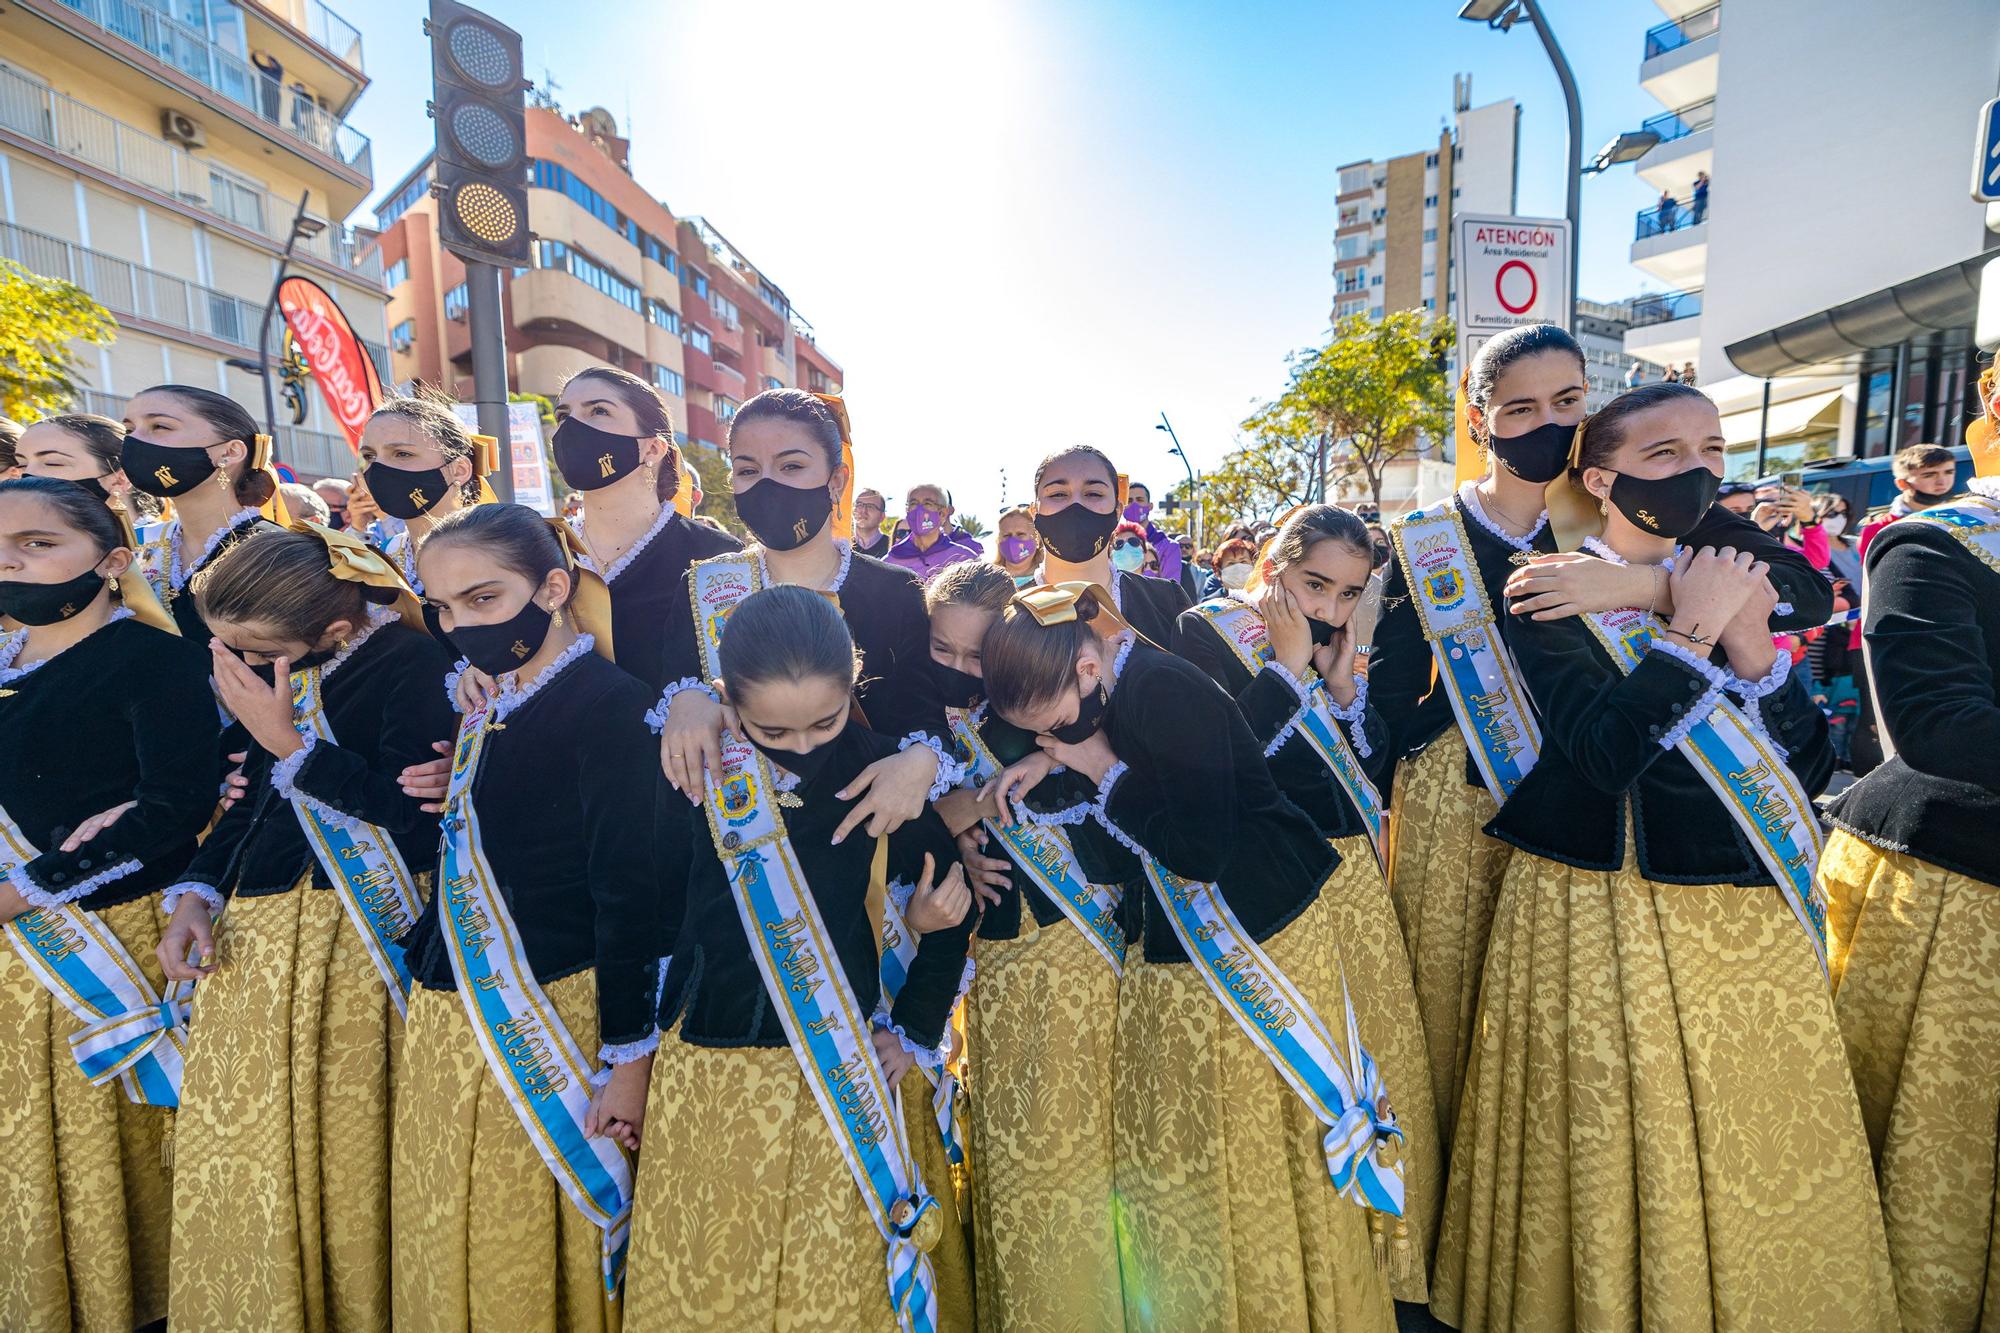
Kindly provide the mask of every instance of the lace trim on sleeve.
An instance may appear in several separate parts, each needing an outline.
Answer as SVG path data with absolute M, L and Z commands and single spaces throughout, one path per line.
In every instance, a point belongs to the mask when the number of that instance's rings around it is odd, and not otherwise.
M 101 888 L 141 869 L 143 864 L 135 859 L 127 859 L 60 891 L 52 891 L 37 883 L 26 866 L 19 867 L 9 877 L 19 896 L 25 901 L 38 908 L 54 908 L 80 900 Z
M 469 659 L 459 657 L 444 678 L 444 687 L 447 698 L 454 710 L 458 711 L 457 695 L 458 687 L 465 672 L 470 669 Z
M 1327 698 L 1331 715 L 1337 720 L 1346 724 L 1351 745 L 1358 757 L 1365 759 L 1371 756 L 1373 752 L 1365 734 L 1365 717 L 1367 709 L 1369 683 L 1366 676 L 1356 676 L 1356 691 L 1354 699 L 1345 708 L 1334 705 L 1330 693 Z
M 214 887 L 200 882 L 179 882 L 165 889 L 161 896 L 161 911 L 171 916 L 183 898 L 190 895 L 199 899 L 207 906 L 212 918 L 221 914 L 226 903 L 223 895 Z
M 719 703 L 719 698 L 712 686 L 698 677 L 688 676 L 673 682 L 665 687 L 655 708 L 645 714 L 645 720 L 656 735 L 663 732 L 672 702 L 680 694 L 688 690 L 700 690 Z
M 1123 761 L 1117 761 L 1107 772 L 1098 786 L 1097 799 L 1090 808 L 1090 812 L 1100 825 L 1116 840 L 1137 856 L 1144 858 L 1148 853 L 1119 828 L 1108 814 L 1108 801 L 1117 781 L 1124 775 L 1129 766 Z
M 928 749 L 936 756 L 938 765 L 934 779 L 926 798 L 926 802 L 934 802 L 956 787 L 965 779 L 966 765 L 952 757 L 939 739 L 924 732 L 912 732 L 900 741 L 898 747 L 899 753 L 918 746 Z
M 598 1056 L 600 1063 L 609 1066 L 628 1064 L 654 1053 L 659 1045 L 660 1033 L 656 1030 L 648 1036 L 633 1042 L 603 1045 Z
M 926 1047 L 916 1042 L 898 1025 L 893 1022 L 886 999 L 880 1001 L 870 1023 L 873 1028 L 893 1035 L 905 1052 L 912 1056 L 916 1063 L 934 1073 L 942 1069 L 947 1056 L 950 1036 L 948 1023 L 939 1044 L 935 1047 Z
M 1777 652 L 1772 665 L 1765 675 L 1755 680 L 1745 680 L 1731 671 L 1727 675 L 1727 687 L 1742 699 L 1745 714 L 1754 731 L 1777 751 L 1779 757 L 1789 759 L 1789 751 L 1771 733 L 1761 714 L 1760 701 L 1781 689 L 1788 682 L 1793 662 L 1789 654 L 1781 649 Z
M 1705 720 L 1721 700 L 1728 678 L 1722 668 L 1707 660 L 1699 657 L 1683 646 L 1662 638 L 1654 638 L 1649 645 L 1650 650 L 1660 652 L 1681 662 L 1708 680 L 1708 689 L 1689 706 L 1672 728 L 1660 737 L 1659 743 L 1663 749 L 1673 750 L 1701 721 Z
M 302 748 L 274 764 L 270 777 L 271 784 L 286 800 L 310 810 L 331 824 L 350 832 L 360 832 L 365 826 L 362 822 L 300 790 L 296 785 L 298 774 L 308 760 L 319 740 L 318 736 L 309 734 L 301 736 Z
M 1033 810 L 1024 803 L 1016 801 L 1013 805 L 1017 815 L 1022 821 L 1041 827 L 1079 825 L 1089 818 L 1094 807 L 1091 802 L 1085 802 L 1059 810 L 1044 812 Z

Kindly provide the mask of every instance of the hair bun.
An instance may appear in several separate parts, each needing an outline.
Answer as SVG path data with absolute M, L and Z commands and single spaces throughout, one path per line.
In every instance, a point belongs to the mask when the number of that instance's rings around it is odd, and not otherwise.
M 1101 609 L 1100 603 L 1094 591 L 1085 590 L 1078 595 L 1075 608 L 1078 619 L 1086 623 L 1095 621 L 1099 616 Z
M 395 606 L 402 595 L 402 589 L 365 584 L 360 586 L 364 599 L 373 605 L 388 606 Z

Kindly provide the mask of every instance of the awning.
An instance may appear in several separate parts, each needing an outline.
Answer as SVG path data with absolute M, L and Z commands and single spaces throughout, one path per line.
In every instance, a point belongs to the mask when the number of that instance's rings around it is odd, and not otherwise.
M 1771 403 L 1765 437 L 1772 442 L 1782 441 L 1822 428 L 1837 428 L 1842 394 L 1839 389 Z M 1721 418 L 1722 431 L 1727 445 L 1755 444 L 1758 439 L 1763 415 L 1761 403 L 1757 408 L 1728 414 Z
M 1893 347 L 1929 332 L 1974 329 L 1980 273 L 1991 254 L 1973 257 L 1725 346 L 1725 355 L 1740 372 L 1762 378 L 1776 378 L 1843 361 L 1867 350 Z

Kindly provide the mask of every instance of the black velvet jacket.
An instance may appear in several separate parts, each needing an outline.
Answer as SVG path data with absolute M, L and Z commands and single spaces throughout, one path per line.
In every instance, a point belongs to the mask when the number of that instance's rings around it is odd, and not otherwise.
M 1372 705 L 1382 711 L 1396 758 L 1407 758 L 1421 751 L 1455 722 L 1447 692 L 1433 685 L 1433 658 L 1399 558 L 1393 558 L 1387 568 L 1381 614 L 1376 629 L 1369 670 Z M 1768 563 L 1780 603 L 1790 603 L 1791 611 L 1772 617 L 1773 631 L 1806 629 L 1823 624 L 1833 612 L 1831 582 L 1799 553 L 1775 539 L 1747 519 L 1715 504 L 1681 543 L 1685 546 L 1748 549 Z M 1516 549 L 1491 532 L 1456 499 L 1490 607 L 1506 622 L 1516 618 L 1504 612 L 1503 585 L 1516 567 Z M 1533 540 L 1536 553 L 1554 552 L 1554 536 L 1545 525 Z M 1469 753 L 1464 771 L 1467 786 L 1484 785 Z
M 682 633 L 676 618 L 688 615 L 682 588 L 690 563 L 736 549 L 739 543 L 729 535 L 691 521 L 670 510 L 663 524 L 643 549 L 613 562 L 607 582 L 612 607 L 612 644 L 618 666 L 658 692 L 680 675 L 668 672 L 668 644 Z
M 1882 727 L 1897 753 L 1834 800 L 1833 822 L 1871 843 L 2000 886 L 2000 576 L 1948 532 L 1931 523 L 1906 519 L 1883 528 L 1871 541 L 1864 630 Z
M 1192 605 L 1185 590 L 1176 582 L 1113 570 L 1114 593 L 1120 614 L 1132 627 L 1157 647 L 1168 648 L 1173 639 L 1176 619 Z
M 1341 785 L 1305 736 L 1295 729 L 1274 752 L 1271 744 L 1300 714 L 1304 704 L 1292 684 L 1269 665 L 1253 674 L 1200 611 L 1189 609 L 1177 621 L 1173 652 L 1198 666 L 1234 698 L 1250 730 L 1265 752 L 1270 773 L 1286 796 L 1309 816 L 1328 839 L 1367 834 L 1367 827 Z M 1360 726 L 1370 754 L 1356 756 L 1370 780 L 1379 784 L 1386 778 L 1391 758 L 1387 729 L 1372 704 L 1364 710 Z
M 216 711 L 208 677 L 208 655 L 184 640 L 131 619 L 114 621 L 16 679 L 0 682 L 0 804 L 40 854 L 23 868 L 31 885 L 56 896 L 136 862 L 75 902 L 88 911 L 153 893 L 179 879 L 216 804 L 222 773 L 216 749 Z M 137 804 L 95 838 L 68 854 L 56 849 L 83 821 L 129 800 Z
M 1260 941 L 1270 937 L 1312 903 L 1339 859 L 1308 815 L 1283 795 L 1263 758 L 1262 749 L 1228 695 L 1195 666 L 1161 649 L 1138 643 L 1131 651 L 1111 696 L 1104 727 L 1112 749 L 1126 768 L 1110 782 L 1103 812 L 1112 826 L 1178 876 L 1216 883 L 1245 930 Z M 1172 927 L 1142 883 L 1123 897 L 1128 940 L 1143 939 L 1146 959 L 1163 962 L 1188 961 Z
M 471 794 L 487 858 L 521 938 L 533 976 L 543 984 L 594 967 L 601 1039 L 605 1045 L 625 1045 L 650 1037 L 665 926 L 654 827 L 667 803 L 656 740 L 643 717 L 655 700 L 647 686 L 594 653 L 585 653 L 545 681 L 488 736 Z M 415 981 L 432 989 L 457 989 L 437 917 L 440 895 L 434 895 L 403 944 Z
M 290 779 L 296 791 L 333 811 L 386 829 L 413 873 L 425 874 L 435 867 L 438 819 L 401 790 L 397 777 L 404 767 L 437 758 L 432 743 L 451 739 L 456 721 L 442 683 L 450 663 L 445 649 L 422 632 L 391 622 L 376 630 L 322 681 L 323 702 L 336 744 L 314 742 Z M 287 892 L 310 870 L 313 888 L 328 889 L 332 884 L 311 848 L 289 798 L 273 785 L 274 756 L 252 741 L 244 767 L 248 793 L 220 818 L 181 879 L 213 887 L 224 895 L 261 896 Z
M 693 835 L 685 914 L 666 977 L 657 1025 L 665 1032 L 680 1020 L 680 1039 L 696 1046 L 788 1046 L 780 1019 L 751 951 L 725 867 L 700 811 L 679 800 L 673 817 L 700 824 Z M 791 843 L 855 999 L 864 1014 L 873 1014 L 880 998 L 878 927 L 866 908 L 876 840 L 857 828 L 839 846 L 831 843 L 833 832 L 854 806 L 836 794 L 868 764 L 895 752 L 894 742 L 852 721 L 828 746 L 834 747 L 819 773 L 792 789 L 801 805 L 780 807 Z M 889 1018 L 913 1044 L 937 1048 L 957 994 L 975 918 L 970 913 L 959 926 L 924 935 Z M 920 881 L 925 854 L 933 858 L 935 883 L 957 862 L 956 845 L 936 813 L 928 808 L 888 836 L 888 880 L 913 885 Z
M 1539 760 L 1485 831 L 1536 856 L 1589 870 L 1612 871 L 1623 865 L 1628 814 L 1636 829 L 1638 866 L 1644 878 L 1663 883 L 1768 885 L 1774 882 L 1727 810 L 1682 754 L 1661 744 L 1712 689 L 1709 677 L 1665 651 L 1648 651 L 1629 676 L 1621 673 L 1581 616 L 1548 622 L 1509 615 L 1503 622 L 1505 637 L 1541 718 L 1544 743 Z M 1762 718 L 1809 797 L 1823 790 L 1834 762 L 1825 719 L 1797 677 L 1758 703 Z
M 262 530 L 276 526 L 260 516 L 247 519 L 231 528 L 226 535 L 205 558 L 199 558 L 199 551 L 183 549 L 184 560 L 194 562 L 186 566 L 187 584 L 163 598 L 184 639 L 206 652 L 211 635 L 206 623 L 201 617 L 192 586 L 194 575 L 236 544 Z

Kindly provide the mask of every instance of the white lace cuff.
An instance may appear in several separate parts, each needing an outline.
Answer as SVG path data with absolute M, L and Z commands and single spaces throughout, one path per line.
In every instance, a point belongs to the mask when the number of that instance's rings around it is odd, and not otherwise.
M 1282 664 L 1274 660 L 1264 664 L 1262 669 L 1272 673 L 1288 685 L 1303 706 L 1308 697 L 1308 686 Z
M 1658 740 L 1663 749 L 1673 750 L 1702 721 L 1706 719 L 1720 700 L 1728 679 L 1727 673 L 1714 663 L 1698 656 L 1683 646 L 1663 638 L 1654 638 L 1649 645 L 1650 650 L 1664 653 L 1694 670 L 1708 681 L 1708 689 L 1678 714 L 1678 720 Z
M 926 798 L 926 802 L 934 802 L 959 785 L 965 776 L 966 766 L 952 757 L 939 739 L 925 732 L 912 732 L 901 740 L 898 746 L 899 753 L 919 745 L 931 751 L 937 759 L 936 775 Z
M 1354 699 L 1345 708 L 1335 705 L 1329 690 L 1328 703 L 1331 716 L 1346 724 L 1351 744 L 1357 756 L 1364 759 L 1371 756 L 1372 749 L 1365 735 L 1365 720 L 1368 698 L 1368 680 L 1366 676 L 1356 676 L 1355 681 L 1356 691 Z
M 655 1053 L 659 1045 L 660 1033 L 656 1030 L 644 1038 L 636 1041 L 600 1047 L 598 1058 L 601 1063 L 610 1066 L 628 1064 Z
M 1091 809 L 1092 814 L 1106 831 L 1136 856 L 1144 858 L 1147 853 L 1117 826 L 1108 813 L 1108 802 L 1116 783 L 1127 771 L 1127 764 L 1123 761 L 1118 761 L 1108 770 L 1098 786 L 1097 798 Z
M 80 900 L 101 888 L 142 868 L 142 863 L 135 859 L 128 859 L 59 891 L 51 891 L 38 884 L 25 865 L 12 873 L 10 878 L 19 896 L 36 908 L 54 908 Z
M 899 915 L 907 916 L 908 909 L 915 892 L 915 885 L 905 880 L 897 879 L 889 882 L 885 888 L 889 900 L 894 906 Z
M 280 795 L 297 806 L 303 806 L 328 823 L 349 832 L 358 833 L 365 827 L 363 822 L 322 802 L 296 786 L 297 777 L 320 738 L 309 734 L 302 736 L 302 748 L 274 765 L 270 775 L 271 783 Z
M 1772 665 L 1765 675 L 1749 682 L 1729 671 L 1726 686 L 1742 699 L 1746 718 L 1755 732 L 1776 750 L 1780 758 L 1789 758 L 1789 751 L 1772 736 L 1761 714 L 1760 701 L 1782 688 L 1788 681 L 1793 661 L 1788 653 L 1780 649 L 1776 654 Z
M 880 1001 L 871 1022 L 873 1028 L 893 1035 L 906 1053 L 911 1055 L 918 1065 L 934 1073 L 943 1068 L 948 1052 L 950 1036 L 948 1023 L 939 1045 L 935 1047 L 926 1047 L 913 1041 L 903 1029 L 892 1021 L 888 1004 L 885 999 Z
M 690 689 L 702 691 L 719 703 L 720 699 L 711 685 L 698 677 L 690 676 L 681 678 L 665 687 L 655 708 L 645 714 L 645 721 L 657 735 L 663 732 L 672 702 L 681 693 Z
M 208 907 L 211 918 L 221 915 L 225 905 L 225 899 L 218 889 L 205 883 L 193 882 L 179 882 L 164 890 L 161 897 L 161 911 L 170 917 L 183 898 L 190 895 L 196 897 Z
M 457 690 L 463 675 L 470 667 L 469 658 L 459 657 L 444 678 L 444 687 L 447 698 L 454 710 L 458 711 Z
M 1042 827 L 1075 825 L 1083 823 L 1091 815 L 1092 803 L 1086 802 L 1062 809 L 1048 812 L 1035 811 L 1022 802 L 1016 800 L 1014 807 L 1017 817 L 1024 822 Z

